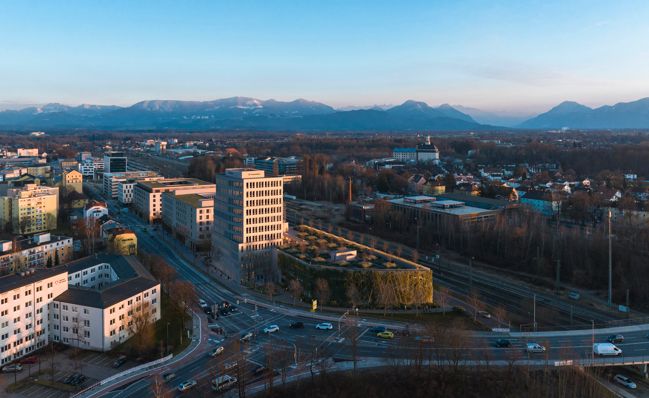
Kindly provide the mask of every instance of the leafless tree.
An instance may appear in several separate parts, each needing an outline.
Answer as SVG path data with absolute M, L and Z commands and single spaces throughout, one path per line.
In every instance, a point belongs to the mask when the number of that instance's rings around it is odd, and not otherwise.
M 327 304 L 329 300 L 331 293 L 330 289 L 329 284 L 326 279 L 322 278 L 316 278 L 314 286 L 314 295 L 318 300 L 319 304 L 323 305 L 323 306 Z
M 293 305 L 295 305 L 296 301 L 297 300 L 301 299 L 301 297 L 303 293 L 303 288 L 301 282 L 297 279 L 292 279 L 289 283 L 288 289 L 293 298 Z
M 442 309 L 443 316 L 444 314 L 445 316 L 448 303 L 450 296 L 450 290 L 446 287 L 438 287 L 437 292 L 437 301 Z

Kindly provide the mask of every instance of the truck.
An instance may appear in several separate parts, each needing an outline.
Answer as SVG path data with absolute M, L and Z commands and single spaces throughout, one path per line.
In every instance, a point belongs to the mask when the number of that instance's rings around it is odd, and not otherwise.
M 593 346 L 593 353 L 598 356 L 618 356 L 622 354 L 622 350 L 614 344 L 610 343 L 594 343 Z

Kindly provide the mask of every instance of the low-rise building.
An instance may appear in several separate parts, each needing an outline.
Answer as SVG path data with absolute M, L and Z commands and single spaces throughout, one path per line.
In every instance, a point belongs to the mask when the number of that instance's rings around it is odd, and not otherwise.
M 107 241 L 109 250 L 111 253 L 128 256 L 131 255 L 137 255 L 137 235 L 132 230 L 125 228 L 113 228 L 108 232 Z
M 104 195 L 109 198 L 114 199 L 118 198 L 118 188 L 119 184 L 130 180 L 142 181 L 162 179 L 162 178 L 158 173 L 151 171 L 127 171 L 129 172 L 103 173 L 103 187 Z
M 449 199 L 440 199 L 430 196 L 421 195 L 419 196 L 410 196 L 396 199 L 388 200 L 388 202 L 392 208 L 403 213 L 411 223 L 417 223 L 421 224 L 430 223 L 436 225 L 448 225 L 452 223 L 466 223 L 481 222 L 494 219 L 500 210 L 496 209 L 485 209 L 476 207 L 468 206 L 463 202 Z
M 109 213 L 107 204 L 105 202 L 97 201 L 91 201 L 85 206 L 84 211 L 84 218 L 87 224 L 90 224 L 105 216 L 108 216 Z
M 83 175 L 79 171 L 75 170 L 69 170 L 62 173 L 61 185 L 62 187 L 62 195 L 67 195 L 73 191 L 75 191 L 79 193 L 83 192 Z
M 12 241 L 0 241 L 0 275 L 5 275 L 14 272 L 46 267 L 50 267 L 64 264 L 72 260 L 73 254 L 73 237 L 53 235 L 49 233 L 41 233 L 28 237 L 21 237 Z
M 163 213 L 163 224 L 171 230 L 182 242 L 193 250 L 208 250 L 211 243 L 211 232 L 213 224 L 214 200 L 214 193 L 192 194 L 184 194 L 178 191 L 169 191 L 162 194 L 162 202 L 165 210 Z
M 170 178 L 153 181 L 140 181 L 136 184 L 133 195 L 133 204 L 135 212 L 148 222 L 153 222 L 162 219 L 163 210 L 162 193 L 167 192 L 176 192 L 180 195 L 185 194 L 213 194 L 216 189 L 215 184 L 192 178 Z
M 146 325 L 151 325 L 161 318 L 160 285 L 134 256 L 101 255 L 88 257 L 73 262 L 65 266 L 66 274 L 66 289 L 51 299 L 51 316 L 49 322 L 49 331 L 53 341 L 88 350 L 107 351 L 126 341 Z

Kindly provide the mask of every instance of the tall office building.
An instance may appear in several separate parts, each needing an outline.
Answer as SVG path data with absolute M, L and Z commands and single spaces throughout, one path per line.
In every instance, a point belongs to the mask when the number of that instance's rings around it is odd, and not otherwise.
M 127 159 L 126 155 L 122 152 L 112 152 L 108 152 L 104 154 L 104 173 L 112 173 L 127 172 Z
M 272 268 L 275 255 L 273 248 L 281 244 L 288 227 L 284 219 L 283 188 L 283 177 L 265 177 L 264 171 L 246 168 L 228 169 L 222 174 L 216 176 L 216 195 L 214 201 L 214 227 L 212 231 L 212 257 L 215 266 L 226 278 L 248 284 L 262 283 L 274 274 Z

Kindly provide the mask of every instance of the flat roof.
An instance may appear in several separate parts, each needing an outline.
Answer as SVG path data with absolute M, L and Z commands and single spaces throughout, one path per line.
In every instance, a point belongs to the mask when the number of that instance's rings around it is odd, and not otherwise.
M 215 194 L 207 194 L 193 193 L 195 194 L 177 195 L 174 197 L 178 200 L 188 204 L 193 207 L 198 208 L 201 201 L 206 200 L 210 200 L 214 201 Z M 213 207 L 213 205 L 209 205 L 206 207 Z
M 146 187 L 153 188 L 168 188 L 190 186 L 204 186 L 215 185 L 212 183 L 198 179 L 192 178 L 175 178 L 173 179 L 164 179 L 152 181 L 139 181 L 138 184 Z
M 436 201 L 434 197 L 432 201 L 416 203 L 410 203 L 404 200 L 409 197 L 401 198 L 388 200 L 389 203 L 400 206 L 417 208 L 426 211 L 460 216 L 464 215 L 493 213 L 495 210 L 485 209 L 464 205 L 462 202 L 447 200 Z M 443 206 L 445 204 L 450 207 L 440 206 L 440 201 Z

